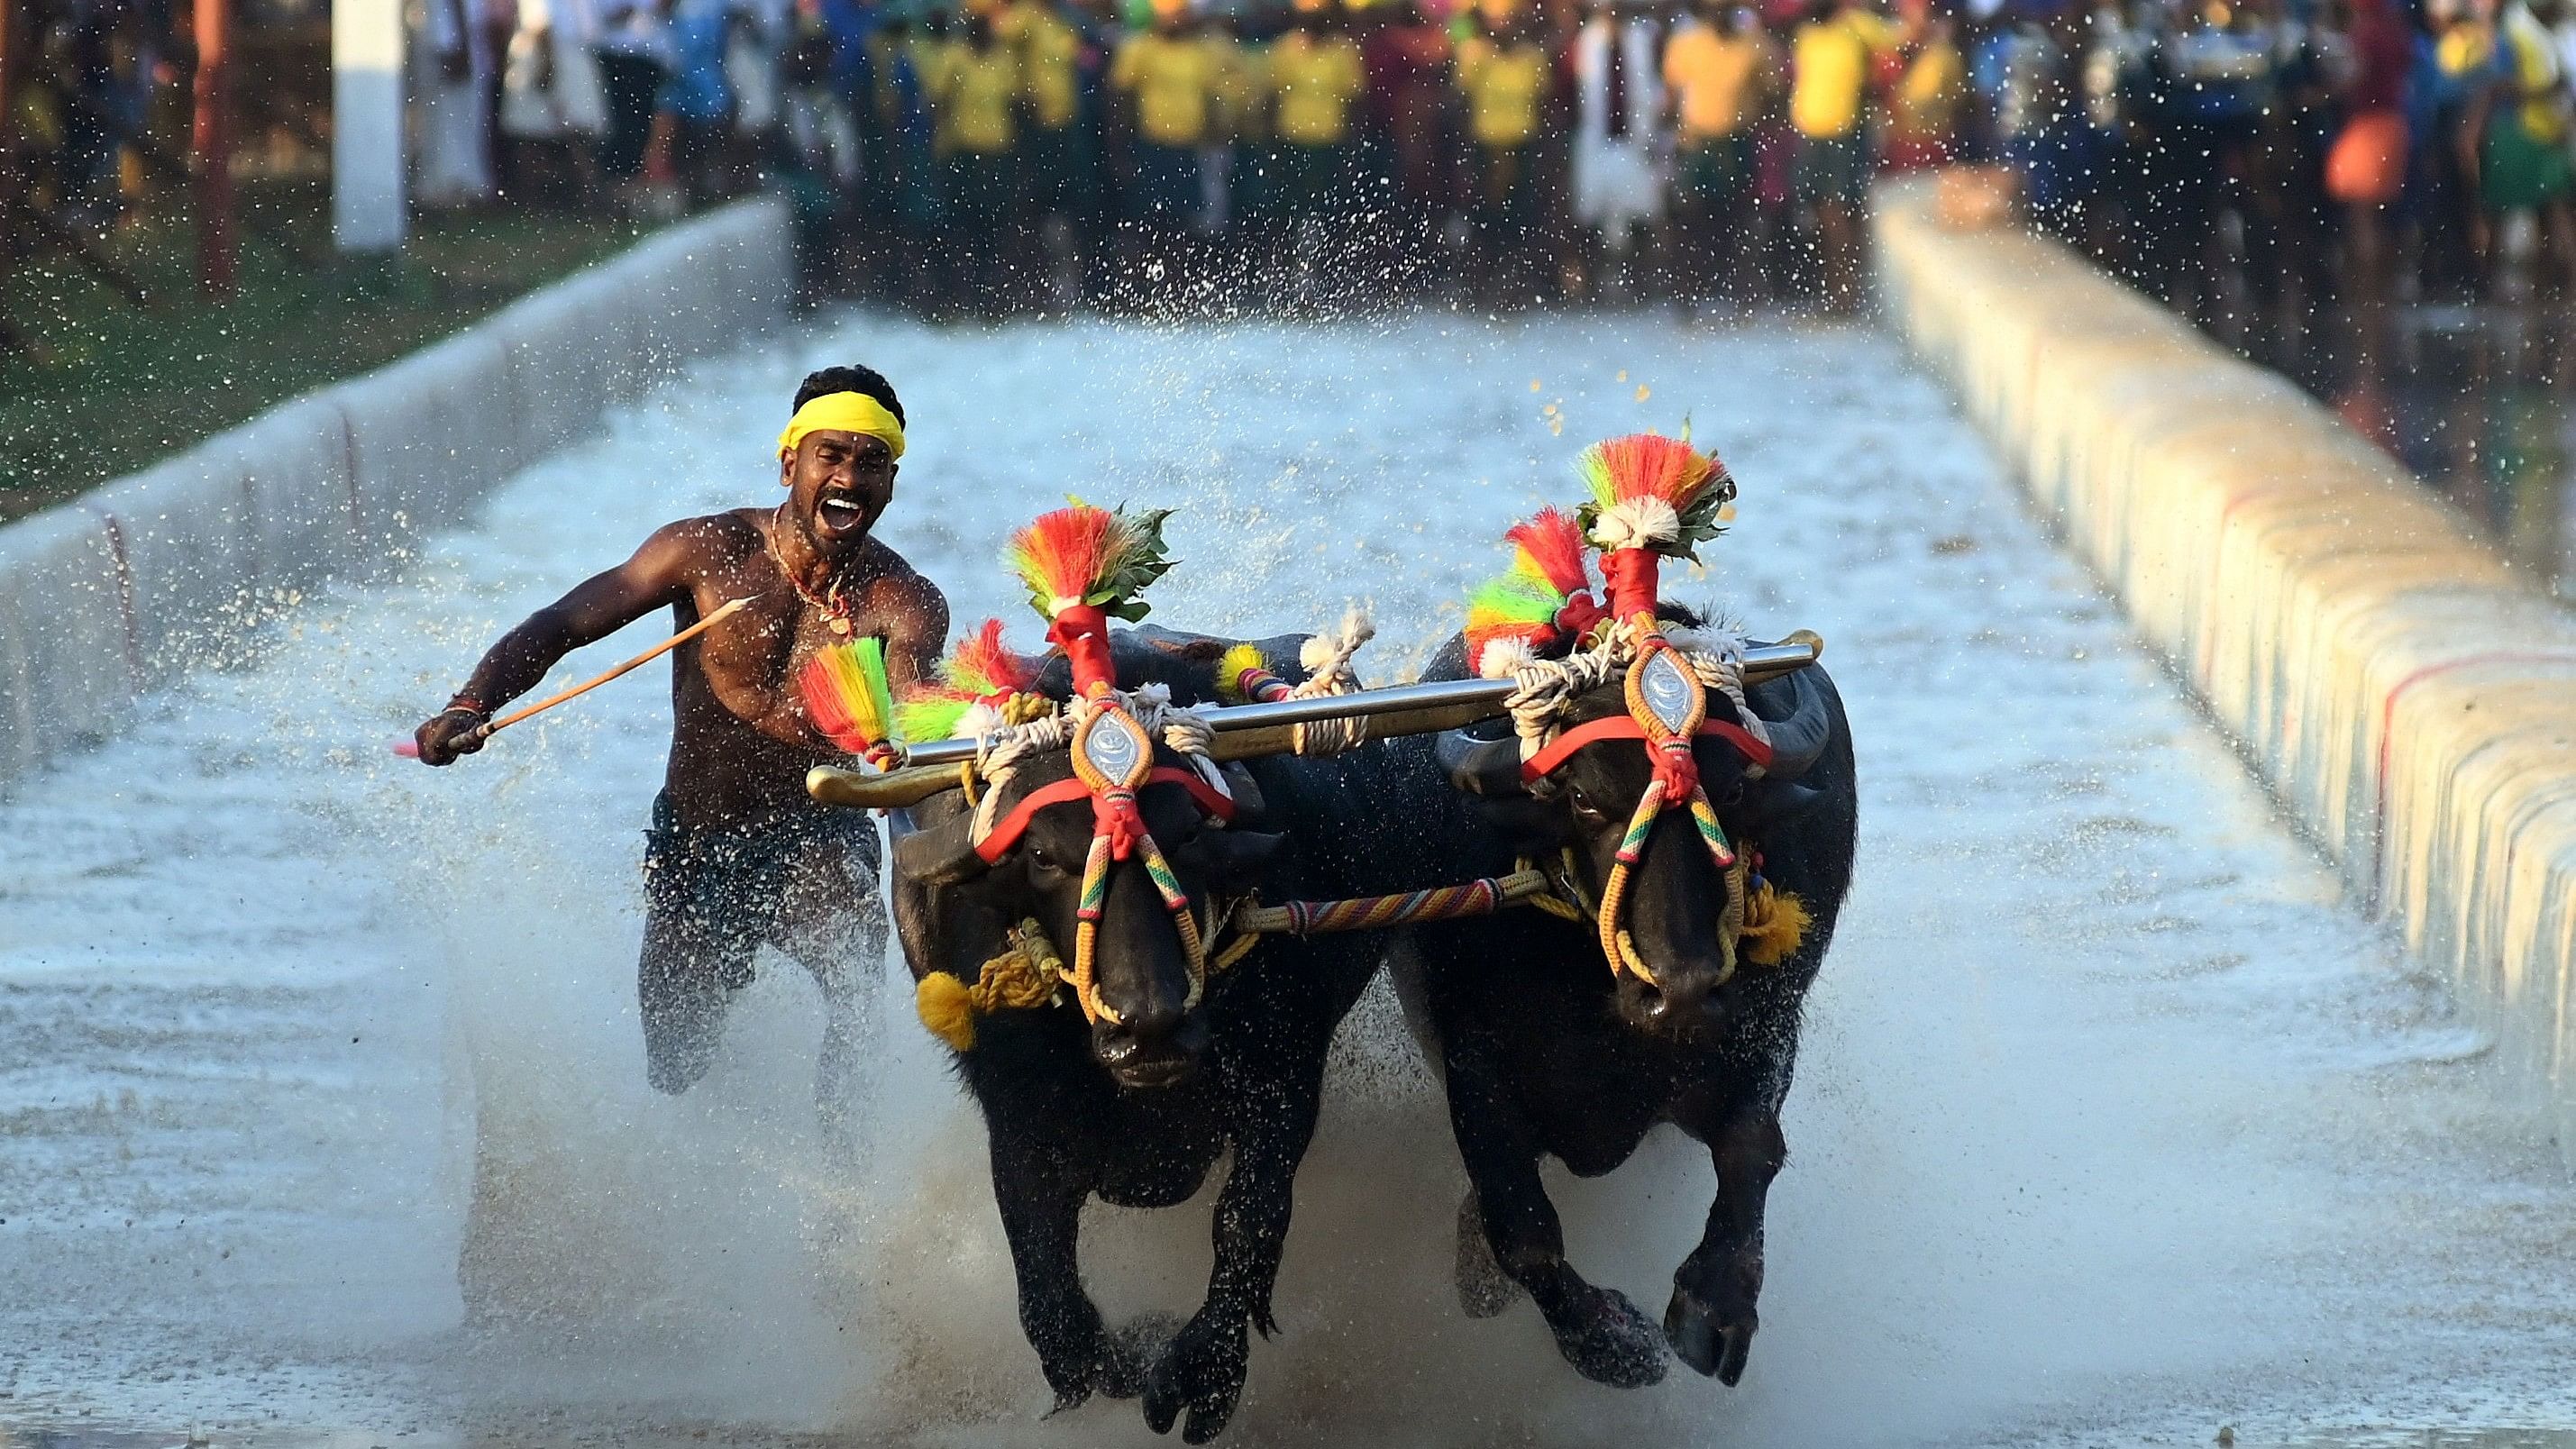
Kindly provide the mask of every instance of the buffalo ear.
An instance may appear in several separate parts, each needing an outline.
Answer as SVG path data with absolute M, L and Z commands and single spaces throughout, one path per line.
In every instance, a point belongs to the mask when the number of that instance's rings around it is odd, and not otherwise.
M 953 886 L 982 874 L 989 866 L 975 850 L 971 837 L 973 817 L 965 812 L 939 824 L 901 834 L 893 842 L 893 863 L 896 873 L 905 880 L 931 886 Z
M 1238 819 L 1257 820 L 1266 813 L 1266 798 L 1259 785 L 1249 770 L 1240 762 L 1228 762 L 1221 767 L 1229 792 L 1235 803 Z
M 1204 870 L 1213 888 L 1230 892 L 1248 890 L 1257 885 L 1286 839 L 1285 835 L 1240 829 L 1204 832 L 1189 847 L 1194 863 Z

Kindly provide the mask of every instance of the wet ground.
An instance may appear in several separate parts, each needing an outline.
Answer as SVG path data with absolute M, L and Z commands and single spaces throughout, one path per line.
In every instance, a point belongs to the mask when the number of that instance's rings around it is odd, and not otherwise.
M 1373 601 L 1383 631 L 1364 672 L 1388 680 L 1446 631 L 1510 518 L 1573 493 L 1571 456 L 1591 436 L 1689 419 L 1743 480 L 1742 518 L 1695 589 L 1766 631 L 1818 628 L 1853 713 L 1865 784 L 1863 871 L 1813 1008 L 1773 1211 L 1763 1332 L 1738 1390 L 1692 1377 L 1626 1395 L 1576 1381 L 1529 1310 L 1465 1321 L 1447 1283 L 1458 1178 L 1434 1092 L 1382 998 L 1345 1033 L 1326 1122 L 1301 1183 L 1275 1342 L 1261 1345 L 1229 1443 L 1958 1444 L 2553 1445 L 2576 1420 L 2564 1345 L 2576 1341 L 2576 1185 L 2447 1003 L 2341 895 L 2083 575 L 2048 547 L 1948 400 L 1877 333 L 1782 323 L 1735 331 L 1610 318 L 1145 328 L 1087 321 L 948 331 L 860 315 L 696 373 L 510 485 L 470 530 L 429 542 L 402 581 L 308 600 L 274 644 L 155 703 L 137 730 L 0 801 L 0 1445 L 1142 1444 L 1133 1405 L 1098 1403 L 1057 1419 L 1016 1326 L 976 1121 L 905 1009 L 887 1009 L 861 1140 L 825 1142 L 812 1124 L 813 990 L 776 960 L 738 1004 L 715 1076 L 683 1099 L 645 1090 L 632 999 L 640 835 L 668 720 L 656 670 L 511 733 L 456 770 L 433 774 L 384 753 L 502 627 L 673 516 L 772 497 L 766 446 L 804 369 L 864 359 L 896 378 L 916 424 L 887 538 L 949 588 L 961 622 L 998 610 L 1034 639 L 993 557 L 1008 530 L 1065 494 L 1181 507 L 1157 616 L 1178 626 L 1261 632 L 1328 621 L 1350 595 Z M 1663 1139 L 1613 1179 L 1563 1187 L 1574 1254 L 1592 1275 L 1657 1305 L 1708 1199 L 1707 1163 Z M 1091 1215 L 1085 1269 L 1113 1317 L 1187 1307 L 1206 1263 L 1204 1207 Z

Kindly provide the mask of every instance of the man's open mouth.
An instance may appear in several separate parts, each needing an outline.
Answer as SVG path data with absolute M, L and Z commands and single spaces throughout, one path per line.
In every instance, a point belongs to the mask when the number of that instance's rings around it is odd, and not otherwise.
M 866 509 L 856 498 L 845 495 L 827 495 L 817 500 L 816 513 L 818 521 L 828 528 L 838 531 L 844 531 L 862 526 L 866 520 Z

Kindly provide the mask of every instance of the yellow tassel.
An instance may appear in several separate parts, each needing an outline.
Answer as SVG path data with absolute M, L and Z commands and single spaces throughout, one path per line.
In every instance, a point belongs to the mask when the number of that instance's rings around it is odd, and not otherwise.
M 950 973 L 934 971 L 916 984 L 916 1012 L 926 1028 L 957 1052 L 971 1051 L 976 1042 L 975 1016 L 1005 1009 L 1032 1009 L 1050 1003 L 1065 972 L 1062 961 L 1039 923 L 1027 918 L 1009 933 L 1006 950 L 983 963 L 972 985 Z
M 1779 891 L 1766 880 L 1760 890 L 1749 893 L 1740 939 L 1745 958 L 1759 966 L 1775 966 L 1800 949 L 1812 916 L 1797 895 Z
M 918 982 L 916 990 L 916 1010 L 924 1026 L 953 1050 L 961 1053 L 973 1049 L 976 1036 L 974 1005 L 970 987 L 956 976 L 943 971 L 933 971 Z
M 1234 644 L 1223 653 L 1217 665 L 1217 692 L 1224 703 L 1237 705 L 1252 702 L 1245 697 L 1240 688 L 1240 681 L 1247 671 L 1265 668 L 1263 657 L 1256 646 L 1248 642 Z

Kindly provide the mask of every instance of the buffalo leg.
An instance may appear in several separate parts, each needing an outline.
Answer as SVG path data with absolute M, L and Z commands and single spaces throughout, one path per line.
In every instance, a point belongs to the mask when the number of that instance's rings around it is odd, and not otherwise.
M 1768 1189 L 1785 1160 L 1786 1147 L 1775 1109 L 1757 1098 L 1735 1100 L 1700 1112 L 1687 1100 L 1676 1114 L 1685 1130 L 1708 1144 L 1715 1164 L 1718 1186 L 1702 1241 L 1676 1272 L 1674 1292 L 1665 1315 L 1665 1331 L 1675 1353 L 1697 1371 L 1733 1387 L 1741 1378 L 1757 1324 L 1756 1304 L 1764 1276 L 1764 1213 Z
M 1147 1423 L 1156 1433 L 1167 1433 L 1184 1408 L 1183 1438 L 1190 1444 L 1204 1444 L 1222 1431 L 1238 1403 L 1248 1369 L 1248 1324 L 1268 1337 L 1278 1332 L 1271 1301 L 1291 1219 L 1294 1176 L 1312 1138 L 1318 1116 L 1325 1040 L 1315 1040 L 1309 1050 L 1287 1052 L 1290 1059 L 1313 1062 L 1304 1080 L 1228 1083 L 1245 1105 L 1236 1131 L 1235 1160 L 1217 1202 L 1213 1219 L 1214 1265 L 1207 1301 L 1155 1362 L 1146 1379 L 1144 1406 Z
M 1587 1378 L 1616 1387 L 1640 1387 L 1660 1381 L 1664 1372 L 1664 1340 L 1650 1319 L 1621 1293 L 1587 1283 L 1565 1260 L 1561 1223 L 1538 1172 L 1539 1152 L 1529 1127 L 1501 1089 L 1499 1072 L 1481 1049 L 1454 1036 L 1445 1044 L 1448 1094 L 1453 1127 L 1496 1264 L 1529 1293 L 1550 1326 L 1564 1358 Z
M 1022 1327 L 1055 1394 L 1057 1412 L 1077 1406 L 1096 1392 L 1128 1398 L 1137 1392 L 1138 1372 L 1130 1354 L 1106 1333 L 1100 1313 L 1082 1284 L 1077 1255 L 1080 1211 L 1089 1189 L 1057 1152 L 994 1124 L 990 1157 L 996 1197 L 1013 1262 Z

